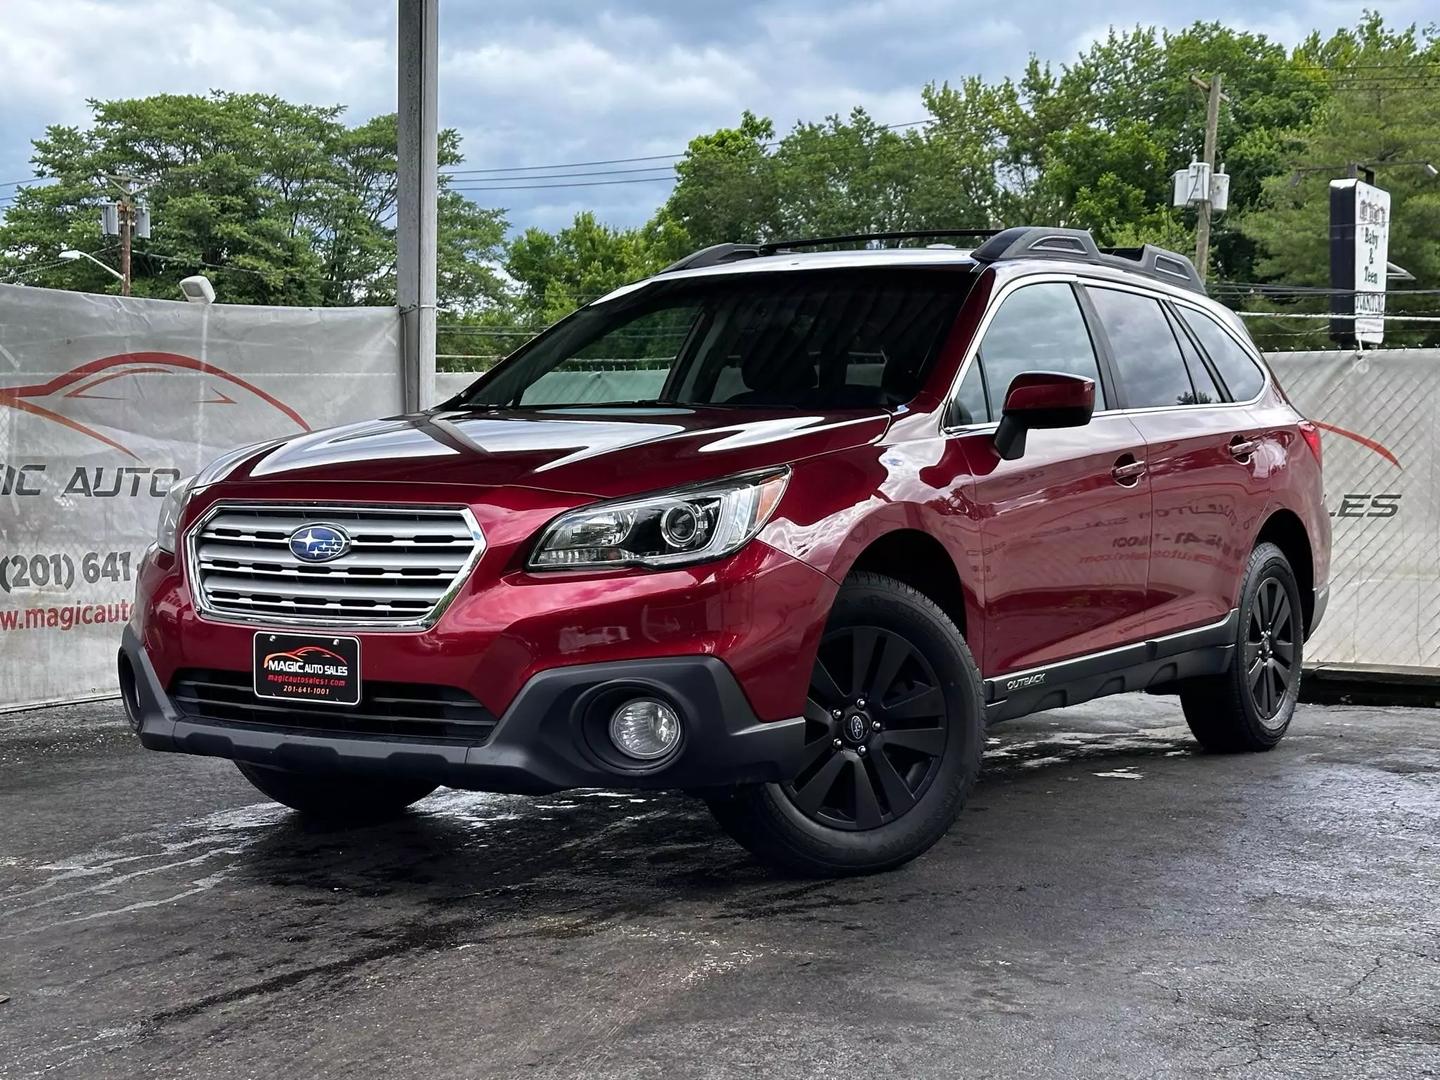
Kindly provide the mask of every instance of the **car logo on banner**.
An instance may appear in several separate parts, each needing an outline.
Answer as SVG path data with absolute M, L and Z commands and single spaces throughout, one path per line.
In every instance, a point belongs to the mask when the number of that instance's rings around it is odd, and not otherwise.
M 349 551 L 352 543 L 348 534 L 337 526 L 318 523 L 311 523 L 300 527 L 291 534 L 288 541 L 290 550 L 294 556 L 302 561 L 314 563 L 326 562 L 339 558 Z

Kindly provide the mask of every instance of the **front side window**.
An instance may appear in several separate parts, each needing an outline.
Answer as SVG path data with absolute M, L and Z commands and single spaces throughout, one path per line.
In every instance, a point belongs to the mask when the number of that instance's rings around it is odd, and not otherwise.
M 1029 371 L 1052 371 L 1082 376 L 1096 381 L 1096 408 L 1105 409 L 1105 395 L 1092 342 L 1072 286 L 1064 282 L 1051 282 L 1024 286 L 1005 298 L 982 339 L 976 365 L 982 365 L 991 421 L 1000 418 L 1009 385 L 1017 374 Z
M 1194 333 L 1229 390 L 1232 400 L 1239 402 L 1248 401 L 1258 395 L 1264 383 L 1264 374 L 1250 355 L 1223 329 L 1209 316 L 1193 309 L 1177 305 L 1182 318 Z
M 1144 295 L 1107 288 L 1087 287 L 1108 339 L 1127 408 L 1147 408 L 1196 404 L 1196 395 L 1175 336 L 1159 302 Z
M 972 283 L 969 267 L 941 270 L 904 269 L 759 272 L 689 278 L 662 278 L 580 311 L 531 343 L 466 391 L 460 402 L 466 405 L 577 407 L 596 405 L 728 405 L 767 408 L 838 408 L 904 405 L 919 391 Z

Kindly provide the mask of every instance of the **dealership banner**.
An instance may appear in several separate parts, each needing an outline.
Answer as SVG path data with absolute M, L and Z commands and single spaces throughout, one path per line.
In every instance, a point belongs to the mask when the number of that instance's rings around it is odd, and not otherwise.
M 114 656 L 133 593 L 138 558 L 154 536 L 161 501 L 173 483 L 232 447 L 401 409 L 396 309 L 275 308 L 135 299 L 0 285 L 0 707 L 78 699 L 115 692 Z
M 1330 605 L 1321 626 L 1307 646 L 1307 662 L 1354 664 L 1370 667 L 1399 665 L 1440 669 L 1440 512 L 1440 349 L 1274 353 L 1267 359 L 1297 408 L 1321 426 L 1327 505 L 1334 530 Z
M 233 446 L 400 410 L 401 406 L 395 309 L 308 309 L 189 304 L 0 286 L 0 708 L 114 693 L 113 659 L 121 623 L 128 617 L 137 559 L 152 538 L 161 500 L 172 483 Z M 1322 425 L 1328 504 L 1335 535 L 1329 614 L 1307 651 L 1310 662 L 1440 667 L 1440 396 L 1432 390 L 1440 370 L 1440 349 L 1271 354 L 1271 365 L 1299 409 Z M 436 378 L 439 398 L 455 393 L 475 377 L 456 374 Z M 601 379 L 587 373 L 592 398 L 608 396 Z

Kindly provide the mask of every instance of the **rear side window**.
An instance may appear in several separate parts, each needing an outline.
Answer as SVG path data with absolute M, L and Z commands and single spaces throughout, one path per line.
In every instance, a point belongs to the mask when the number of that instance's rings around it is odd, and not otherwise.
M 1097 409 L 1106 407 L 1094 348 L 1072 287 L 1063 281 L 1024 286 L 1005 299 L 988 327 L 979 350 L 991 419 L 1000 417 L 1006 393 L 1015 376 L 1025 371 L 1053 371 L 1083 376 L 1096 381 Z
M 1104 327 L 1123 388 L 1125 403 L 1129 408 L 1148 408 L 1195 404 L 1196 396 L 1176 338 L 1158 301 L 1139 294 L 1110 289 L 1092 287 L 1087 289 Z
M 1179 343 L 1195 392 L 1195 404 L 1211 404 L 1224 402 L 1225 398 L 1213 375 L 1204 362 L 1193 341 L 1183 328 L 1176 324 L 1172 314 L 1171 327 Z
M 1179 307 L 1181 317 L 1196 336 L 1225 383 L 1234 401 L 1247 401 L 1258 395 L 1264 383 L 1264 374 L 1250 355 L 1210 316 L 1190 308 Z

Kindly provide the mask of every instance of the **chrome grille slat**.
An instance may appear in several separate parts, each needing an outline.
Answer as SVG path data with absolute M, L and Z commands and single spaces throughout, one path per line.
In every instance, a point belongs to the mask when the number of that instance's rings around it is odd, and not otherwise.
M 317 600 L 310 602 L 288 598 L 231 596 L 225 598 L 225 603 L 239 605 L 252 612 L 265 610 L 311 612 L 348 611 L 356 616 L 365 617 L 373 614 L 398 613 L 413 616 L 428 610 L 428 605 L 423 602 L 417 602 L 408 607 L 398 602 L 394 604 L 346 604 L 336 601 Z
M 202 617 L 277 626 L 312 625 L 409 629 L 431 626 L 454 596 L 484 550 L 484 537 L 466 508 L 306 504 L 284 505 L 221 503 L 211 508 L 186 536 L 187 567 Z M 323 564 L 301 561 L 289 549 L 289 535 L 308 524 L 338 525 L 352 538 L 350 551 Z
M 342 601 L 346 599 L 373 599 L 376 589 L 349 583 L 315 582 L 297 579 L 270 579 L 246 575 L 242 572 L 224 573 L 209 572 L 204 575 L 207 590 L 212 596 L 231 593 L 251 596 L 310 597 L 334 598 Z M 422 600 L 435 601 L 443 591 L 445 587 L 401 585 L 382 579 L 387 597 L 391 599 Z
M 306 517 L 306 521 L 326 521 L 344 526 L 355 538 L 360 539 L 368 532 L 411 539 L 419 537 L 434 537 L 467 543 L 473 538 L 462 522 L 431 521 L 416 515 L 400 514 L 392 521 L 377 523 L 374 516 L 322 512 Z M 284 537 L 291 531 L 290 516 L 226 513 L 222 512 L 206 522 L 205 529 L 206 534 L 217 535 L 228 532 L 263 533 Z
M 454 575 L 454 570 L 442 572 L 425 573 L 377 570 L 360 572 L 351 572 L 336 570 L 326 573 L 314 573 L 298 569 L 267 567 L 262 565 L 250 566 L 216 564 L 202 560 L 200 564 L 201 571 L 213 574 L 240 575 L 253 574 L 266 579 L 320 582 L 395 582 L 426 585 L 438 583 L 443 587 L 449 584 Z
M 404 547 L 410 549 L 434 549 L 437 554 L 446 551 L 458 551 L 465 550 L 462 545 L 455 543 L 424 543 L 403 539 L 398 539 L 391 541 L 364 540 L 352 542 L 352 547 L 382 550 Z M 200 539 L 243 544 L 271 545 L 288 551 L 288 539 L 284 537 L 232 536 L 212 536 L 207 534 Z
M 353 551 L 342 560 L 346 568 L 369 567 L 385 569 L 437 567 L 452 574 L 463 567 L 469 551 L 453 550 L 431 554 L 427 552 L 381 551 L 368 550 L 363 552 Z M 213 560 L 251 562 L 270 566 L 322 570 L 335 564 L 315 564 L 302 562 L 289 551 L 288 542 L 278 551 L 248 547 L 242 544 L 211 542 L 202 537 L 196 553 L 202 562 Z

